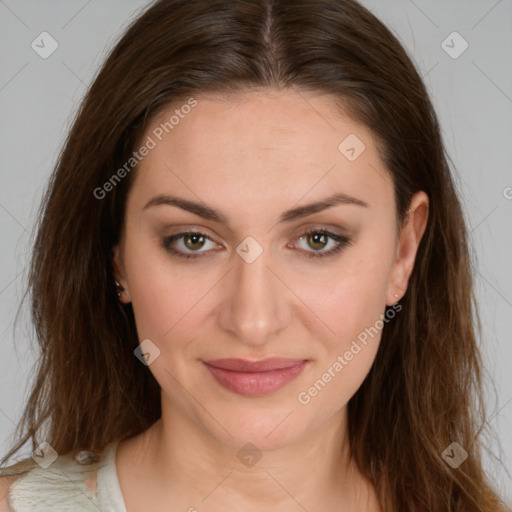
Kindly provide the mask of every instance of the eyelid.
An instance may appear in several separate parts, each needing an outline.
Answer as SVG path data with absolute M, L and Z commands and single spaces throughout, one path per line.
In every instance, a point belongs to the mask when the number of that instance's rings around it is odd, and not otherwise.
M 194 234 L 199 235 L 211 242 L 216 243 L 209 234 L 206 233 L 194 228 L 192 228 L 182 231 L 176 233 L 162 238 L 162 244 L 165 249 L 169 252 L 178 256 L 181 256 L 185 258 L 197 258 L 193 254 L 209 255 L 212 251 L 211 249 L 204 251 L 200 250 L 194 251 L 183 251 L 177 250 L 171 247 L 172 243 L 183 238 L 187 235 L 192 235 Z M 203 256 L 197 256 L 200 257 L 205 257 Z
M 335 255 L 344 249 L 344 248 L 352 243 L 352 239 L 347 236 L 335 233 L 326 228 L 312 228 L 307 230 L 294 239 L 299 240 L 306 237 L 311 234 L 322 234 L 334 241 L 336 243 L 335 247 L 327 251 L 307 251 L 301 250 L 302 255 L 307 258 L 328 258 Z
M 329 250 L 310 251 L 299 249 L 299 252 L 308 259 L 315 258 L 327 258 L 336 254 L 352 243 L 352 238 L 341 234 L 335 233 L 329 229 L 323 226 L 318 226 L 304 229 L 297 235 L 293 237 L 293 246 L 297 242 L 311 234 L 323 234 L 328 238 L 335 241 L 337 245 Z M 211 236 L 195 228 L 190 228 L 162 238 L 162 246 L 170 253 L 180 258 L 187 259 L 195 259 L 209 257 L 214 250 L 183 251 L 172 248 L 171 245 L 173 242 L 191 234 L 197 234 L 214 243 L 216 243 Z

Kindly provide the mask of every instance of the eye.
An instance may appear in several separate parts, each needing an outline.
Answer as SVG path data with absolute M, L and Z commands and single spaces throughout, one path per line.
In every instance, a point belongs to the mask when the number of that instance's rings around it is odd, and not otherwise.
M 215 245 L 209 236 L 198 231 L 189 231 L 176 234 L 162 239 L 162 246 L 170 253 L 178 257 L 186 259 L 193 259 L 207 257 L 202 253 L 208 253 L 212 251 L 208 250 L 200 250 L 206 248 L 208 242 L 215 246 Z M 307 258 L 331 257 L 340 251 L 352 242 L 347 237 L 336 234 L 324 229 L 314 229 L 306 232 L 297 239 L 300 241 L 305 241 L 313 251 L 305 249 L 301 250 Z M 329 244 L 329 240 L 332 242 L 330 250 L 324 250 Z
M 162 244 L 165 249 L 176 256 L 188 259 L 202 257 L 200 254 L 196 255 L 191 253 L 203 253 L 209 251 L 199 251 L 205 246 L 207 241 L 210 241 L 214 246 L 213 242 L 208 235 L 197 231 L 189 231 L 167 237 L 162 240 Z M 182 246 L 180 248 L 176 249 L 173 245 L 175 241 L 182 242 L 177 244 Z
M 351 241 L 347 237 L 333 233 L 324 229 L 315 229 L 305 232 L 299 239 L 299 241 L 305 241 L 309 247 L 313 247 L 313 251 L 304 250 L 304 256 L 308 258 L 328 257 L 334 255 L 343 249 L 346 245 L 350 245 Z M 321 250 L 330 245 L 329 244 L 329 238 L 332 242 L 330 250 Z

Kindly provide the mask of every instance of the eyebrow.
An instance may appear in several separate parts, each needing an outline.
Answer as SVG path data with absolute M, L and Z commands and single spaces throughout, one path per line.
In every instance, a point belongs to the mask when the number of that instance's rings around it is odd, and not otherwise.
M 179 197 L 167 194 L 161 194 L 154 197 L 147 202 L 143 208 L 145 210 L 151 207 L 166 205 L 174 206 L 190 212 L 205 219 L 224 224 L 229 227 L 229 218 L 221 212 L 203 203 L 184 199 Z M 343 193 L 337 193 L 315 202 L 288 210 L 281 215 L 278 222 L 290 222 L 294 220 L 299 219 L 338 205 L 353 205 L 368 208 L 369 204 L 361 200 Z

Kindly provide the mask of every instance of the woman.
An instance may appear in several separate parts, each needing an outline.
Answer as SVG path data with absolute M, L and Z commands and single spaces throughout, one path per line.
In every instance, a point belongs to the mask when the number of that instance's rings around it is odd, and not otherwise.
M 4 506 L 19 510 L 181 510 L 240 510 L 491 511 L 505 510 L 482 470 L 478 430 L 485 417 L 483 407 L 474 409 L 474 398 L 481 398 L 481 363 L 473 326 L 472 284 L 464 218 L 444 152 L 437 119 L 421 79 L 400 43 L 371 13 L 352 0 L 284 1 L 160 1 L 153 4 L 129 29 L 108 58 L 82 104 L 45 197 L 31 268 L 32 311 L 42 352 L 38 376 L 24 414 L 19 442 L 4 458 L 4 462 L 32 438 L 34 459 L 17 464 L 3 481 Z M 40 431 L 45 420 L 49 428 L 42 437 Z

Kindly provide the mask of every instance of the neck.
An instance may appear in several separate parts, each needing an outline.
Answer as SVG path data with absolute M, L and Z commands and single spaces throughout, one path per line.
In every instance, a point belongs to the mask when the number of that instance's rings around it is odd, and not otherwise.
M 166 410 L 164 406 L 162 417 L 151 427 L 142 434 L 124 442 L 124 455 L 128 465 L 137 469 L 137 474 L 143 481 L 140 485 L 154 500 L 151 510 L 159 511 L 163 504 L 172 504 L 174 510 L 186 510 L 192 512 L 227 510 L 236 504 L 239 509 L 249 512 L 270 508 L 283 511 L 316 510 L 323 508 L 348 512 L 359 510 L 378 510 L 372 489 L 349 458 L 349 446 L 346 427 L 346 408 L 328 422 L 294 443 L 269 450 L 259 450 L 253 446 L 244 449 L 245 443 L 240 442 L 239 447 L 222 444 L 202 430 L 189 418 L 175 410 Z M 132 488 L 125 477 L 124 493 Z

